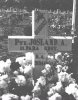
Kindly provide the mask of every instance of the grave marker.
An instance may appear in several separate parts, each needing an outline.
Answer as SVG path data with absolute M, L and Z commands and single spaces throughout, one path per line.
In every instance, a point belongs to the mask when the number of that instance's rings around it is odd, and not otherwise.
M 30 52 L 34 52 L 35 56 L 35 74 L 37 74 L 36 77 L 37 78 L 40 76 L 41 72 L 41 71 L 44 67 L 45 62 L 46 64 L 46 59 L 49 53 L 50 54 L 54 54 L 55 52 L 62 51 L 71 51 L 72 49 L 72 37 L 66 36 L 68 37 L 64 36 L 66 37 L 62 36 L 54 36 L 48 37 L 48 33 L 47 35 L 48 29 L 48 12 L 46 11 L 33 11 L 32 14 L 32 36 L 8 36 L 8 48 L 9 52 L 25 52 L 23 53 Z

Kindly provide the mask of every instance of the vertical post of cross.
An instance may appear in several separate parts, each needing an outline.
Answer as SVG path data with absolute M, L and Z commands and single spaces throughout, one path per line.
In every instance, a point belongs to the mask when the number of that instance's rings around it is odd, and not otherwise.
M 35 22 L 34 24 L 35 19 L 34 10 L 32 12 L 32 34 L 34 39 L 35 35 L 35 24 L 34 26 Z
M 73 0 L 73 6 L 72 19 L 72 30 L 71 34 L 73 35 L 75 31 L 75 23 L 76 11 L 76 0 Z

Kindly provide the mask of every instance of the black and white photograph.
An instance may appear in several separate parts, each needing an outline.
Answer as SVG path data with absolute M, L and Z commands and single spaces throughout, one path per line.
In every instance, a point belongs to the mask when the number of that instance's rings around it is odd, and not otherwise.
M 78 0 L 0 0 L 0 100 L 78 100 Z

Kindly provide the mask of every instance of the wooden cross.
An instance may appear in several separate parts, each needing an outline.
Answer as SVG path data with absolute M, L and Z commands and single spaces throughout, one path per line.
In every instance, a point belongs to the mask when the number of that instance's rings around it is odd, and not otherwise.
M 71 51 L 72 45 L 72 37 L 69 37 L 51 36 L 49 38 L 48 33 L 48 16 L 49 16 L 47 11 L 32 11 L 32 36 L 8 36 L 8 48 L 9 52 L 25 52 L 23 53 L 30 52 L 34 52 L 35 56 L 35 77 L 38 78 L 40 76 L 41 72 L 42 69 L 43 71 L 45 63 L 47 63 L 46 61 L 48 54 L 54 54 L 55 52 L 62 51 Z

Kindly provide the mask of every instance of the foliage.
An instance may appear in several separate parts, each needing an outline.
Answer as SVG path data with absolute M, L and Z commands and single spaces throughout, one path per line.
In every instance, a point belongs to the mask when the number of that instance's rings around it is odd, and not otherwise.
M 29 10 L 36 9 L 34 8 L 45 9 L 50 9 L 57 10 L 55 9 L 68 10 L 72 10 L 73 2 L 73 0 L 0 0 L 0 8 L 7 8 L 12 7 L 16 8 L 14 7 L 23 9 L 25 7 L 29 8 L 27 9 Z

